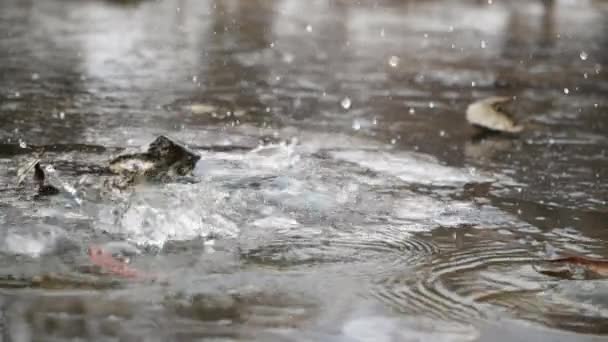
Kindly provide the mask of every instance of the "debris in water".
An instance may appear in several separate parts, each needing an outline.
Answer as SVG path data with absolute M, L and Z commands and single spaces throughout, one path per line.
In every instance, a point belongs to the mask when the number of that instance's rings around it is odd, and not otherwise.
M 46 184 L 46 177 L 44 171 L 41 166 L 39 162 L 37 162 L 34 167 L 35 168 L 34 177 L 35 182 L 38 184 L 38 194 L 41 196 L 49 196 L 58 194 L 60 192 L 58 188 L 50 184 Z
M 504 107 L 506 103 L 510 102 L 513 98 L 509 97 L 490 97 L 473 103 L 469 105 L 466 111 L 466 118 L 469 123 L 475 126 L 488 130 L 500 132 L 516 133 L 523 130 L 523 126 L 517 124 L 510 113 L 506 111 Z
M 133 268 L 129 267 L 128 264 L 114 257 L 111 253 L 107 252 L 99 246 L 91 245 L 88 249 L 88 253 L 90 260 L 94 265 L 99 267 L 103 271 L 107 272 L 111 274 L 126 278 L 140 278 L 144 275 Z
M 543 262 L 564 267 L 560 268 L 554 269 L 539 269 L 538 272 L 549 276 L 567 279 L 583 279 L 608 278 L 608 259 L 600 259 L 571 254 L 552 259 L 543 260 Z

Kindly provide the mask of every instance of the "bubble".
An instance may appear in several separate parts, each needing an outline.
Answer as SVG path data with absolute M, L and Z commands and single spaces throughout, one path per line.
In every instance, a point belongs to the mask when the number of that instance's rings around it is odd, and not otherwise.
M 393 67 L 397 67 L 399 63 L 399 57 L 395 56 L 391 56 L 388 61 L 390 66 Z
M 348 110 L 351 106 L 352 103 L 350 98 L 348 97 L 346 97 L 341 100 L 341 106 L 346 110 Z

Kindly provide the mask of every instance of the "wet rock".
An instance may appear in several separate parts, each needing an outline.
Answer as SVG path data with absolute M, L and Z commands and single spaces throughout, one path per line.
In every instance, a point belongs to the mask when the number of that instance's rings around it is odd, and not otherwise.
M 119 187 L 123 187 L 143 179 L 149 180 L 154 179 L 163 179 L 167 177 L 182 176 L 189 175 L 200 158 L 200 155 L 190 149 L 183 144 L 176 141 L 165 136 L 158 136 L 149 146 L 147 151 L 143 153 L 128 154 L 119 156 L 111 161 L 109 167 L 110 171 L 120 176 L 121 178 L 113 180 L 113 185 Z
M 511 113 L 505 108 L 508 103 L 512 101 L 512 97 L 490 97 L 475 102 L 469 105 L 466 111 L 466 118 L 469 123 L 477 127 L 487 130 L 497 132 L 517 133 L 522 131 L 524 127 L 516 122 Z

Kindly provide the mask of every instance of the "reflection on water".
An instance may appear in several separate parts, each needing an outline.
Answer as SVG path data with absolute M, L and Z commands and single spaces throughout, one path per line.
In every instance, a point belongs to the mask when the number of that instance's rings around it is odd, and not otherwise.
M 605 111 L 608 6 L 602 1 L 377 1 L 371 2 L 274 0 L 270 1 L 20 1 L 0 1 L 0 227 L 0 326 L 3 340 L 193 341 L 202 339 L 279 341 L 542 340 L 605 340 L 608 317 L 605 281 L 581 276 L 572 281 L 538 272 L 543 257 L 562 251 L 607 258 L 607 122 Z M 202 156 L 191 181 L 166 184 L 143 184 L 123 193 L 102 192 L 107 162 L 121 152 L 141 149 L 161 133 L 185 141 Z M 471 101 L 494 95 L 513 96 L 516 116 L 529 128 L 519 136 L 479 135 L 465 122 L 464 112 Z M 30 182 L 20 188 L 13 182 L 18 168 L 35 156 L 52 165 L 60 177 L 75 188 L 79 202 L 69 195 L 39 198 Z M 94 270 L 86 254 L 91 243 L 139 253 L 129 254 L 130 266 L 154 276 L 144 281 L 114 278 Z

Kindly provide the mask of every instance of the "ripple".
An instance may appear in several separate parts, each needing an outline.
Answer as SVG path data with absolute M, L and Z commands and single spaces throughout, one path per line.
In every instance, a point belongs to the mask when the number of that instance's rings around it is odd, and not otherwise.
M 560 329 L 581 332 L 592 332 L 598 334 L 607 334 L 608 330 L 602 327 L 608 323 L 608 303 L 587 298 L 592 294 L 597 297 L 598 286 L 591 283 L 581 284 L 575 290 L 565 291 L 563 285 L 557 286 L 553 280 L 536 273 L 532 266 L 539 261 L 528 249 L 490 242 L 462 250 L 451 251 L 434 259 L 430 265 L 420 267 L 414 274 L 410 272 L 385 278 L 373 286 L 372 295 L 384 303 L 400 312 L 436 319 L 465 322 L 477 321 L 489 321 L 503 316 L 506 312 L 516 318 L 529 320 Z
M 480 318 L 484 316 L 483 308 L 475 301 L 475 297 L 467 292 L 477 278 L 468 278 L 470 272 L 503 263 L 509 263 L 524 262 L 532 260 L 528 253 L 525 249 L 508 249 L 501 245 L 489 245 L 468 249 L 464 251 L 455 251 L 438 257 L 429 265 L 420 269 L 414 274 L 408 273 L 393 276 L 383 280 L 377 284 L 373 290 L 373 295 L 383 302 L 400 311 L 413 314 L 419 314 L 433 318 L 448 320 L 468 321 L 475 317 Z
M 392 264 L 396 265 L 413 264 L 420 262 L 428 256 L 439 253 L 439 248 L 430 242 L 414 237 L 410 233 L 396 229 L 386 229 L 374 232 L 369 229 L 358 229 L 351 232 L 339 232 L 326 229 L 299 227 L 293 230 L 260 242 L 250 242 L 241 248 L 242 255 L 248 262 L 284 267 L 331 263 L 363 263 L 382 260 L 386 262 L 384 266 Z

